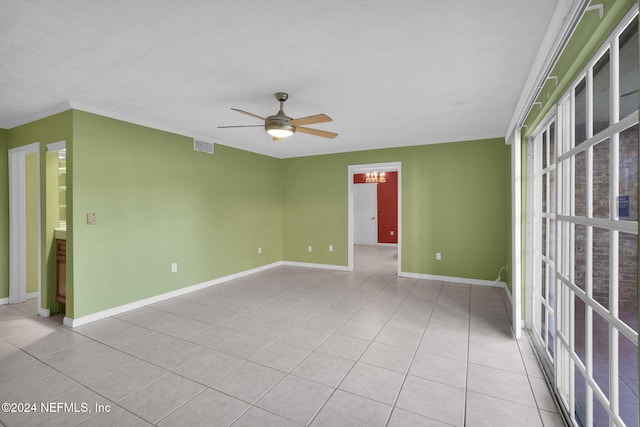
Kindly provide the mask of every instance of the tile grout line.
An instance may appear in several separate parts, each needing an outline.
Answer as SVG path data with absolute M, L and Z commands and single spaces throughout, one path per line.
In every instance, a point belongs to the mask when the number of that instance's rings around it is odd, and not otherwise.
M 369 340 L 369 343 L 342 378 L 334 388 L 329 396 L 308 422 L 307 426 L 311 424 L 326 405 L 327 403 L 339 388 L 349 374 L 353 369 L 360 359 L 375 340 L 375 339 L 382 331 L 393 315 L 393 314 L 387 320 L 378 332 L 373 339 Z M 380 289 L 366 301 L 369 302 L 382 292 L 385 287 L 399 277 L 392 278 Z M 361 309 L 346 320 L 343 324 L 352 319 L 367 305 L 365 304 Z M 397 312 L 398 308 L 402 305 L 402 301 L 396 308 L 393 313 Z M 403 297 L 403 302 L 404 302 L 411 290 Z M 417 279 L 411 288 L 413 289 L 418 281 Z M 351 393 L 359 397 L 367 398 L 366 397 Z M 385 270 L 381 268 L 378 272 Z M 367 280 L 374 276 L 372 275 Z M 374 399 L 369 399 L 374 401 Z M 347 392 L 342 390 L 340 391 Z
M 413 353 L 406 372 L 404 376 L 393 403 L 392 408 L 389 414 L 385 423 L 387 427 L 389 423 L 393 414 L 396 409 L 397 402 L 399 398 L 401 392 L 404 386 L 418 351 L 423 340 L 428 326 L 431 320 L 434 311 L 437 306 L 443 287 L 443 282 L 440 282 L 440 288 L 428 319 L 425 325 L 421 334 L 420 339 L 417 346 Z M 414 284 L 414 287 L 419 281 L 419 280 Z
M 148 421 L 125 408 L 116 402 L 97 392 L 88 386 L 90 384 L 85 384 L 71 377 L 59 369 L 43 360 L 37 356 L 32 354 L 21 348 L 16 346 L 12 343 L 8 342 L 10 344 L 32 357 L 39 362 L 46 366 L 47 366 L 80 386 L 80 389 L 86 389 L 110 402 L 136 417 L 142 420 Z M 94 414 L 81 420 L 74 425 L 77 425 L 95 416 Z M 61 396 L 60 399 L 61 399 L 70 394 L 75 392 L 77 390 L 73 390 Z M 67 328 L 61 325 L 56 325 L 61 329 L 65 330 Z M 45 377 L 42 377 L 25 385 L 31 384 Z M 94 342 L 98 342 L 87 336 L 86 338 Z M 167 375 L 164 375 L 157 380 L 151 383 L 154 383 Z M 118 368 L 117 370 L 107 375 L 108 376 L 115 372 L 120 371 Z M 114 350 L 120 351 L 109 346 L 106 346 Z M 48 355 L 58 353 L 58 352 L 47 354 Z M 72 329 L 70 332 L 75 333 Z M 121 353 L 128 354 L 121 351 Z
M 463 425 L 467 425 L 467 419 L 468 411 L 467 404 L 468 406 L 469 378 L 470 350 L 471 348 L 471 317 L 472 295 L 471 288 L 469 290 L 469 302 L 468 307 L 469 317 L 467 333 L 467 345 L 466 364 L 465 387 L 464 395 L 463 416 Z
M 329 396 L 318 409 L 311 418 L 306 425 L 309 426 L 315 420 L 318 415 L 326 405 L 327 403 L 339 388 L 339 387 L 355 366 L 363 355 L 371 345 L 375 339 L 380 333 L 384 327 L 388 323 L 388 319 L 378 332 L 370 341 L 367 346 L 360 355 L 354 362 L 353 364 L 342 377 L 338 383 L 335 386 Z M 384 288 L 396 278 L 392 278 L 381 288 L 371 296 L 363 306 L 355 313 L 344 322 L 341 327 L 356 316 L 360 311 L 380 293 L 382 292 Z M 361 285 L 365 283 L 370 279 L 380 272 L 384 271 L 385 267 L 382 267 L 364 281 L 361 284 Z M 359 397 L 363 397 L 364 396 L 355 395 Z M 393 312 L 397 311 L 397 307 Z M 334 333 L 330 334 L 334 336 Z M 337 332 L 340 328 L 335 331 Z M 362 323 L 367 323 L 366 321 Z M 327 340 L 330 338 L 328 336 Z M 340 391 L 347 392 L 342 390 Z
M 330 336 L 326 338 L 315 346 L 307 356 L 296 364 L 290 371 L 287 372 L 279 371 L 285 374 L 275 383 L 262 394 L 258 397 L 254 403 L 245 402 L 251 404 L 250 408 L 245 411 L 245 413 L 250 409 L 254 407 L 272 413 L 272 412 L 258 406 L 256 404 L 285 379 L 288 375 L 292 375 L 302 379 L 326 386 L 325 384 L 318 383 L 315 381 L 304 378 L 291 373 L 291 372 L 309 357 L 319 347 L 335 333 L 330 333 Z M 310 424 L 333 394 L 337 388 L 336 386 L 333 391 L 322 405 L 307 424 Z M 369 276 L 359 284 L 358 283 L 357 287 L 364 285 L 363 284 L 384 269 L 384 266 L 375 273 Z M 298 329 L 303 326 L 305 322 L 314 316 L 312 316 L 308 319 L 304 319 L 306 320 L 288 332 L 290 333 Z M 244 363 L 249 362 L 272 369 L 274 368 L 254 362 L 246 358 Z M 351 291 L 340 295 L 332 301 L 334 302 L 351 292 Z M 297 421 L 292 420 L 278 414 L 274 414 L 280 417 L 284 418 L 297 424 Z M 368 302 L 376 296 L 383 288 L 377 292 L 370 297 L 367 301 Z M 232 373 L 234 371 L 232 370 L 223 377 L 217 380 L 216 383 Z M 263 351 L 270 346 L 268 346 L 251 356 L 252 357 L 259 354 Z M 328 303 L 324 305 L 322 309 L 329 307 L 332 303 Z M 343 322 L 341 326 L 354 316 L 355 314 Z M 274 342 L 279 342 L 282 337 Z M 348 375 L 348 371 L 343 378 L 343 379 Z M 236 397 L 235 398 L 242 401 L 243 400 Z M 213 386 L 215 383 L 210 385 Z M 285 309 L 281 311 L 285 311 Z

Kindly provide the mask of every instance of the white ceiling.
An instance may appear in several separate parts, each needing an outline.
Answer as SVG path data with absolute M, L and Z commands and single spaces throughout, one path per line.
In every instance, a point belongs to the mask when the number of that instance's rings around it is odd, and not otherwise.
M 387 147 L 413 145 L 505 136 L 558 0 L 469 0 L 465 1 L 427 0 L 272 0 L 186 1 L 164 0 L 2 0 L 0 10 L 0 127 L 10 128 L 69 105 L 86 110 L 280 158 Z M 292 118 L 326 112 L 334 122 L 308 126 L 340 133 L 334 140 L 302 134 L 280 141 L 272 141 L 262 128 L 218 129 L 221 125 L 261 124 L 257 120 L 230 110 L 231 106 L 265 116 L 277 113 L 278 104 L 272 95 L 279 90 L 291 94 L 284 109 Z

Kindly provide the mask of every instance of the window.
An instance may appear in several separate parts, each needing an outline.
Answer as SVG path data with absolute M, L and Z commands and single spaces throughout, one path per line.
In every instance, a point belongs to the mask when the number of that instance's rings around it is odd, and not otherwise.
M 531 164 L 530 187 L 532 194 L 531 225 L 532 249 L 528 264 L 532 267 L 528 280 L 529 303 L 532 307 L 530 327 L 540 353 L 552 371 L 555 389 L 567 413 L 576 425 L 638 425 L 638 359 L 637 278 L 638 193 L 638 12 L 623 23 L 592 61 L 530 141 Z

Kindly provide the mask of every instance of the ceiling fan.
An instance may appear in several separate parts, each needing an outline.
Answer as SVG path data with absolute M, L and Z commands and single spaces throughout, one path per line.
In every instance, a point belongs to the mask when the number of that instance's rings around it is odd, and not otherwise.
M 294 119 L 286 115 L 283 110 L 283 104 L 288 98 L 288 94 L 283 92 L 276 92 L 275 97 L 280 103 L 280 108 L 277 114 L 269 116 L 265 118 L 243 110 L 235 108 L 230 109 L 264 121 L 264 125 L 217 126 L 220 128 L 262 127 L 263 126 L 268 134 L 272 136 L 274 140 L 280 140 L 288 137 L 297 132 L 305 133 L 326 138 L 335 138 L 339 134 L 331 132 L 305 127 L 303 125 L 327 122 L 333 121 L 327 114 L 320 114 Z

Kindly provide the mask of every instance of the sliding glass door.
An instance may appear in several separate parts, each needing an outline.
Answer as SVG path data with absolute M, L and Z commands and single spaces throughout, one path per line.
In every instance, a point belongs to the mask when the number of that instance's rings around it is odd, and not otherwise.
M 530 141 L 530 204 L 530 228 L 531 246 L 529 283 L 530 327 L 540 354 L 552 373 L 554 385 L 562 405 L 575 424 L 589 426 L 638 425 L 638 276 L 638 24 L 636 15 L 627 18 L 591 62 Z

